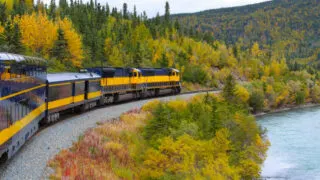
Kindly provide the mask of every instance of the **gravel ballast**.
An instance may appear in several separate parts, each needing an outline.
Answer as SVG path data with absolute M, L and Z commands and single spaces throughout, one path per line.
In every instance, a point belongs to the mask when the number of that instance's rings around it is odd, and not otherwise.
M 28 141 L 13 158 L 5 163 L 0 165 L 0 180 L 41 179 L 47 179 L 49 173 L 46 167 L 48 160 L 52 159 L 61 150 L 71 147 L 73 142 L 77 141 L 79 136 L 83 134 L 88 128 L 96 127 L 98 122 L 99 122 L 118 117 L 123 113 L 130 110 L 130 109 L 139 108 L 150 100 L 132 101 L 132 102 L 116 105 L 112 105 L 90 111 L 79 115 L 75 115 L 42 130 Z M 187 99 L 197 94 L 185 94 L 183 95 L 164 97 L 158 99 L 165 101 L 178 98 L 179 99 Z

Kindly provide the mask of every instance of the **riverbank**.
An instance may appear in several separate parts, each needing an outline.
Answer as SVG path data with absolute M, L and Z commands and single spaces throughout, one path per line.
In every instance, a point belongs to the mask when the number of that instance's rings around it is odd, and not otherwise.
M 320 106 L 320 103 L 305 103 L 307 104 L 299 105 L 287 105 L 287 106 L 276 109 L 273 109 L 269 111 L 266 111 L 253 114 L 256 117 L 263 117 L 263 116 L 272 114 L 284 112 L 294 110 L 308 108 L 316 107 Z

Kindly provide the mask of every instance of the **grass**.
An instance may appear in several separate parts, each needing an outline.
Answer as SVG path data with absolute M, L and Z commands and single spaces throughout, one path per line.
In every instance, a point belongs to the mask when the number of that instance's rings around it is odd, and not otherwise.
M 135 162 L 139 162 L 139 156 L 143 152 L 140 152 L 143 146 L 143 138 L 138 135 L 145 123 L 149 113 L 135 109 L 123 114 L 122 114 L 120 118 L 114 120 L 108 123 L 102 123 L 97 127 L 86 131 L 85 134 L 79 137 L 78 142 L 75 142 L 71 148 L 63 150 L 51 160 L 50 160 L 48 164 L 54 171 L 54 173 L 50 175 L 50 179 L 130 179 L 134 179 L 137 175 L 134 173 L 137 172 Z

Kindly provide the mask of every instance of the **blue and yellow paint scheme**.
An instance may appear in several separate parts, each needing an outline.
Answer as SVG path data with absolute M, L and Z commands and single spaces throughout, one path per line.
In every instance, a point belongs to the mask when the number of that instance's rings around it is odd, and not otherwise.
M 45 81 L 46 69 L 44 60 L 37 58 L 33 58 L 24 56 L 5 53 L 0 53 L 0 158 L 3 157 L 10 158 L 25 142 L 28 139 L 38 130 L 39 121 L 44 118 L 46 107 L 45 101 L 46 95 L 46 88 Z
M 39 127 L 39 123 L 48 123 L 56 121 L 59 117 L 60 113 L 75 109 L 86 110 L 95 106 L 117 101 L 122 94 L 132 94 L 134 98 L 145 97 L 145 94 L 151 94 L 156 96 L 160 90 L 167 89 L 171 89 L 176 93 L 180 92 L 180 75 L 178 70 L 170 68 L 110 68 L 106 67 L 98 68 L 88 68 L 88 72 L 76 73 L 65 73 L 47 74 L 46 69 L 45 60 L 37 58 L 5 53 L 0 53 L 0 162 L 3 157 L 10 158 L 32 135 L 36 133 Z
M 91 73 L 58 73 L 54 74 L 47 74 L 47 89 L 48 99 L 47 98 L 48 107 L 47 105 L 48 115 L 65 110 L 73 108 L 77 106 L 82 105 L 86 103 L 90 103 L 92 101 L 97 101 L 101 95 L 100 76 Z
M 159 69 L 151 68 L 123 68 L 100 67 L 96 68 L 88 68 L 87 71 L 95 73 L 101 76 L 102 93 L 107 95 L 121 93 L 126 94 L 126 93 L 143 91 L 144 90 L 149 90 L 175 88 L 180 89 L 180 75 L 178 70 L 171 68 L 157 68 Z

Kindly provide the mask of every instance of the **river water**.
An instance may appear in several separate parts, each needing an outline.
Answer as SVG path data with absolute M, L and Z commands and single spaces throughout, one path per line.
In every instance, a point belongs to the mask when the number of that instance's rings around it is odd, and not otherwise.
M 301 179 L 305 180 L 320 179 L 320 108 L 318 107 L 278 113 L 258 118 L 258 122 L 262 127 L 267 128 L 267 135 L 271 143 L 271 145 L 268 151 L 268 156 L 264 164 L 262 171 L 262 177 L 266 177 L 268 179 Z

